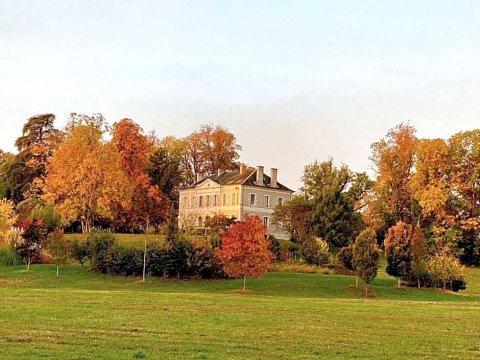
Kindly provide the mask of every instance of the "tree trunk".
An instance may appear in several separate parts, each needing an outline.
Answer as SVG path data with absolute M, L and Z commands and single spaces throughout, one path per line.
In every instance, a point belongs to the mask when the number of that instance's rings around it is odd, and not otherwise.
M 243 282 L 243 291 L 247 290 L 246 289 L 246 275 L 244 275 Z
M 31 260 L 31 256 L 29 253 L 27 263 L 27 271 L 31 270 L 30 269 Z
M 145 236 L 144 247 L 143 265 L 143 281 L 145 284 L 146 278 L 146 261 L 147 243 L 147 239 Z
M 356 275 L 355 278 L 355 287 L 358 288 L 358 275 Z
M 420 289 L 421 288 L 420 279 L 421 278 L 417 277 L 417 287 Z
M 56 268 L 56 275 L 58 278 L 59 274 L 59 265 L 57 265 Z
M 401 286 L 401 278 L 398 278 L 397 287 L 400 288 Z
M 365 287 L 365 296 L 369 295 L 368 294 L 368 284 L 366 284 Z

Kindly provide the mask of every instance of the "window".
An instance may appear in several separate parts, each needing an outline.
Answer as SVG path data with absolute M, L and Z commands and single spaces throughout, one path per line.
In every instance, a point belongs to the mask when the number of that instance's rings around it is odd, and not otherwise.
M 266 207 L 270 207 L 270 197 L 269 195 L 265 195 L 264 200 L 264 206 Z
M 237 194 L 232 194 L 232 205 L 235 205 L 236 195 Z
M 281 206 L 283 205 L 283 200 L 285 200 L 281 197 L 279 197 L 278 200 L 278 205 Z
M 269 226 L 269 217 L 263 217 L 263 224 L 268 230 Z
M 207 195 L 206 198 L 206 206 L 209 207 L 210 205 L 210 195 Z
M 227 195 L 225 194 L 223 194 L 223 204 L 225 207 L 227 200 Z
M 187 197 L 183 197 L 183 207 L 186 208 L 188 207 L 188 199 Z
M 252 193 L 250 195 L 250 205 L 252 206 L 256 205 L 256 194 Z
M 198 217 L 198 222 L 197 223 L 199 227 L 203 226 L 203 221 L 202 217 Z
M 199 196 L 199 201 L 198 205 L 199 207 L 203 207 L 203 196 Z
M 217 206 L 218 202 L 218 195 L 214 195 L 213 202 L 213 206 Z

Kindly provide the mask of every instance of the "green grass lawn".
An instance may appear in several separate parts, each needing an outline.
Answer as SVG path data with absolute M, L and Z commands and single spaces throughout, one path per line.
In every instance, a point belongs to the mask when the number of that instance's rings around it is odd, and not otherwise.
M 480 269 L 468 269 L 468 289 L 458 294 L 446 294 L 431 290 L 395 289 L 396 280 L 381 272 L 371 288 L 376 297 L 365 299 L 354 287 L 354 277 L 311 274 L 269 273 L 259 280 L 249 280 L 247 293 L 239 292 L 240 280 L 193 281 L 162 281 L 150 278 L 146 285 L 134 278 L 124 278 L 99 275 L 77 266 L 61 268 L 60 278 L 56 278 L 54 265 L 33 265 L 29 273 L 22 267 L 0 268 L 0 359 L 130 359 L 135 358 L 158 359 L 346 359 L 472 359 L 480 357 Z

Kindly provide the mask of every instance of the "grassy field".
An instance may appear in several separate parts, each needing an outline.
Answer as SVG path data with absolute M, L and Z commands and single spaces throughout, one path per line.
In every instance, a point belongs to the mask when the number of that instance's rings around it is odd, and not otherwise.
M 468 269 L 469 289 L 459 294 L 446 294 L 431 290 L 395 289 L 395 280 L 381 273 L 372 288 L 375 297 L 364 299 L 354 287 L 354 278 L 346 276 L 282 273 L 269 273 L 262 280 L 249 280 L 247 293 L 238 292 L 240 281 L 161 281 L 153 278 L 143 285 L 138 279 L 102 276 L 76 266 L 61 268 L 61 277 L 56 279 L 54 265 L 34 265 L 29 273 L 22 267 L 0 268 L 0 359 L 133 359 L 137 358 L 156 359 L 396 359 L 418 358 L 427 359 L 471 359 L 480 357 L 480 269 Z

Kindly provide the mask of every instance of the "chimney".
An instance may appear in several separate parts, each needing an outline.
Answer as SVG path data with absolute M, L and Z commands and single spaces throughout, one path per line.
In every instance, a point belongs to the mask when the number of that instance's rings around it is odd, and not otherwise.
M 223 170 L 222 169 L 218 169 L 217 172 L 218 176 L 221 176 L 223 172 Z
M 270 187 L 278 188 L 277 179 L 278 169 L 274 168 L 271 168 L 270 179 L 271 177 L 270 183 Z
M 202 181 L 204 178 L 203 174 L 201 173 L 197 173 L 196 176 L 196 182 Z
M 243 164 L 240 164 L 239 170 L 240 174 L 241 174 L 246 171 L 247 167 L 246 165 L 242 163 Z
M 263 176 L 264 174 L 264 167 L 262 166 L 257 166 L 256 173 L 256 185 L 263 186 L 264 186 Z

